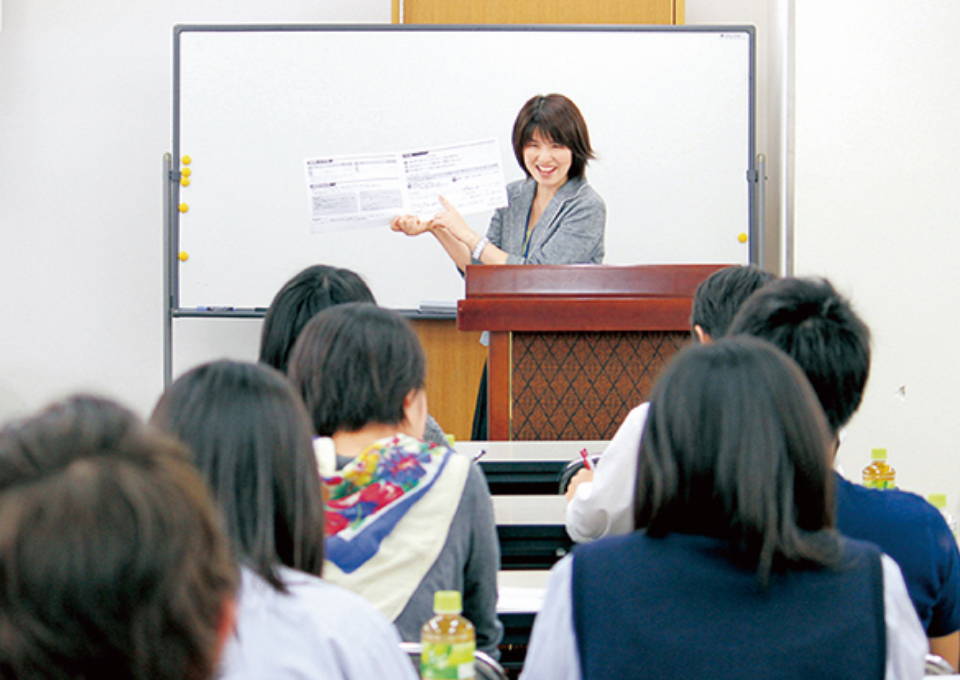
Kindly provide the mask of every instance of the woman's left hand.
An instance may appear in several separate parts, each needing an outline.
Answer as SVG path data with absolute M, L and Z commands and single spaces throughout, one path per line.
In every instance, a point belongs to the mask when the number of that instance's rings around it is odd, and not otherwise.
M 393 231 L 402 232 L 409 236 L 415 236 L 430 230 L 432 227 L 432 223 L 428 221 L 424 221 L 415 216 L 409 215 L 395 216 L 389 225 Z

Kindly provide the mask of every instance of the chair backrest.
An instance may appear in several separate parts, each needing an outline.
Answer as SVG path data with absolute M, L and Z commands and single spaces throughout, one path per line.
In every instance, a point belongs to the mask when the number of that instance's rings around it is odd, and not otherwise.
M 934 654 L 927 654 L 925 657 L 925 676 L 937 676 L 954 675 L 955 672 L 950 663 L 939 656 Z
M 475 652 L 475 667 L 477 680 L 508 680 L 504 669 L 497 661 L 485 653 L 479 650 Z
M 484 652 L 478 650 L 475 653 L 475 662 L 476 680 L 508 680 L 506 673 L 500 664 L 494 659 Z M 421 665 L 420 658 L 422 647 L 420 643 L 408 642 L 400 642 L 400 649 L 407 654 L 419 675 L 421 669 Z

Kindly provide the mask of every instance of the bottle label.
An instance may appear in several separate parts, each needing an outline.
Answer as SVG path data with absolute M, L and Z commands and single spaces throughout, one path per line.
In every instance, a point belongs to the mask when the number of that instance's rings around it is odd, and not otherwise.
M 864 480 L 863 485 L 868 488 L 878 489 L 882 490 L 887 489 L 894 489 L 895 485 L 894 480 L 886 479 L 875 479 L 873 480 Z
M 475 641 L 455 644 L 434 643 L 424 642 L 422 646 L 421 659 L 422 673 L 422 680 L 471 680 L 475 677 L 474 668 L 474 661 Z

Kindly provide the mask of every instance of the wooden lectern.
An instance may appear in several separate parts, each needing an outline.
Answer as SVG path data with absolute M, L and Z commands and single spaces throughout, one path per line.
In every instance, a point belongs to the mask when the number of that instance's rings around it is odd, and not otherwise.
M 488 434 L 489 440 L 610 440 L 630 409 L 645 401 L 663 365 L 689 340 L 692 300 L 697 284 L 724 265 L 649 265 L 627 266 L 583 265 L 479 265 L 466 267 L 466 298 L 458 303 L 458 329 L 490 331 L 488 362 L 489 415 Z

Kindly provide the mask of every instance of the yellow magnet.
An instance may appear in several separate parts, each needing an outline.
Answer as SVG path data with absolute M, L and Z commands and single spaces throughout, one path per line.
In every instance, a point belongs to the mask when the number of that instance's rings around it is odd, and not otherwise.
M 183 168 L 181 171 L 181 175 L 189 177 L 192 173 L 191 169 L 189 168 Z
M 190 179 L 187 177 L 182 177 L 180 181 L 180 183 L 183 187 L 187 187 L 190 183 Z
M 190 156 L 188 155 L 184 155 L 181 160 L 181 161 L 183 165 L 188 165 L 190 164 L 192 160 Z
M 180 203 L 178 207 L 179 211 L 182 213 L 188 212 L 189 208 L 188 204 L 184 203 Z
M 738 237 L 738 241 L 741 243 L 747 243 L 748 239 L 748 237 L 746 233 L 740 233 Z
M 189 255 L 184 251 L 180 251 L 178 257 L 181 262 L 186 262 L 189 257 Z

